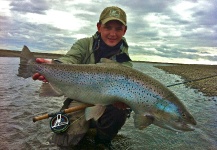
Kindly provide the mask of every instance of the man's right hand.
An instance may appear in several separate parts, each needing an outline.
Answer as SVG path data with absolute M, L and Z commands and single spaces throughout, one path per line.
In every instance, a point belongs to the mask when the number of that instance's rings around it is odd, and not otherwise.
M 39 73 L 35 73 L 34 75 L 33 73 L 32 79 L 35 80 L 39 80 L 44 82 L 48 82 L 44 76 Z M 51 64 L 52 62 L 52 60 L 51 59 L 37 58 L 36 57 L 36 62 L 39 63 L 44 63 Z

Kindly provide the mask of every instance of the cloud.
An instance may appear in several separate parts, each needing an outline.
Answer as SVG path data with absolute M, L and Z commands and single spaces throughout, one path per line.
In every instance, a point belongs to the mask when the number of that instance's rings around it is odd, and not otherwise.
M 12 1 L 10 4 L 11 8 L 12 6 L 11 10 L 14 11 L 20 12 L 26 14 L 26 13 L 30 13 L 45 14 L 45 11 L 49 9 L 49 3 L 45 0 L 21 0 L 17 1 Z

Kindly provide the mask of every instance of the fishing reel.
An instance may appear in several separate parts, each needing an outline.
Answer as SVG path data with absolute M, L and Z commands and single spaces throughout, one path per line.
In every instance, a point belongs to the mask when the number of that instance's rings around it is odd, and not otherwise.
M 70 124 L 68 116 L 65 114 L 58 113 L 56 114 L 51 118 L 50 122 L 50 126 L 51 130 L 55 133 L 62 133 L 66 131 L 69 127 Z

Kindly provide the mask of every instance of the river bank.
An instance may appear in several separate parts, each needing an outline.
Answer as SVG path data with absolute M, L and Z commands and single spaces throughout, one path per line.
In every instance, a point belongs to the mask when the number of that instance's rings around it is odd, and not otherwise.
M 186 81 L 193 81 L 191 82 L 186 83 L 186 85 L 192 88 L 197 89 L 201 92 L 208 96 L 217 96 L 217 66 L 215 65 L 199 65 L 179 64 L 175 64 L 177 65 L 161 66 L 154 66 L 165 71 L 171 74 L 175 74 L 180 76 Z

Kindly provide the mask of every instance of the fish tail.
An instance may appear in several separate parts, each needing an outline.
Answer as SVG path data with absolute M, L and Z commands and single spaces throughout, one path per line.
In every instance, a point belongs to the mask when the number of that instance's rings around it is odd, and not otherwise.
M 32 75 L 31 69 L 30 66 L 31 62 L 34 62 L 35 60 L 33 53 L 31 53 L 31 52 L 28 48 L 28 47 L 24 45 L 24 46 L 21 52 L 20 59 L 20 65 L 19 67 L 17 76 L 25 78 L 31 77 Z

